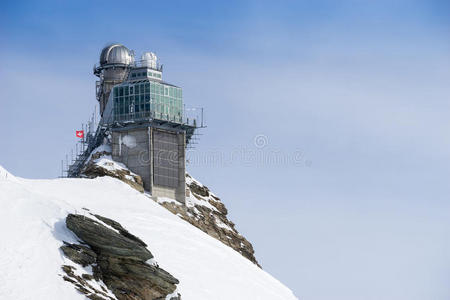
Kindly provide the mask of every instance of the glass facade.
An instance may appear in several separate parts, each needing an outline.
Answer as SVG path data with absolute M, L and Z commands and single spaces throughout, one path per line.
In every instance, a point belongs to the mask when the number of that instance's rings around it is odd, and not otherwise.
M 137 78 L 138 79 L 144 77 L 153 77 L 161 80 L 162 76 L 160 73 L 148 71 L 143 71 L 141 72 L 132 72 L 130 75 L 130 77 L 132 80 Z
M 147 118 L 152 118 L 166 120 L 181 123 L 183 114 L 182 93 L 181 88 L 158 82 L 146 80 L 145 81 L 125 83 L 113 88 L 113 106 L 114 120 L 118 121 L 137 120 Z

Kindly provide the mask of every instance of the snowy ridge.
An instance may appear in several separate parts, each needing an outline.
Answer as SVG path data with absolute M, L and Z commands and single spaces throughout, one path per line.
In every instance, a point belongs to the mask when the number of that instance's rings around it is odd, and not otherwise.
M 83 213 L 86 207 L 93 213 L 114 219 L 142 239 L 149 247 L 159 265 L 180 280 L 177 291 L 181 294 L 183 300 L 245 300 L 249 299 L 270 300 L 288 300 L 297 299 L 290 290 L 270 275 L 232 249 L 181 219 L 120 180 L 109 177 L 100 177 L 93 179 L 70 179 L 36 180 L 20 179 L 19 184 L 13 183 L 9 180 L 0 180 L 0 202 L 2 206 L 0 213 L 0 226 L 5 229 L 0 246 L 0 269 L 0 299 L 29 300 L 27 299 L 65 300 L 86 299 L 84 295 L 77 292 L 71 284 L 63 280 L 61 266 L 70 263 L 62 254 L 59 248 L 65 242 L 76 242 L 77 238 L 65 225 L 64 220 L 68 213 Z M 90 270 L 79 269 L 75 271 L 89 274 Z M 2 171 L 0 178 L 11 177 Z M 101 288 L 100 282 L 95 288 Z
M 136 182 L 134 178 L 137 175 L 129 170 L 123 163 L 117 162 L 112 159 L 111 152 L 111 146 L 107 144 L 103 144 L 93 150 L 86 162 L 87 165 L 92 159 L 92 163 L 111 172 L 127 170 L 132 174 L 126 176 L 126 179 Z
M 6 180 L 14 182 L 18 182 L 18 179 L 14 176 L 11 174 L 0 165 L 0 180 Z
M 186 173 L 186 180 L 187 196 L 184 204 L 179 203 L 171 199 L 163 198 L 156 199 L 157 202 L 182 219 L 233 249 L 245 257 L 258 266 L 260 266 L 254 254 L 254 250 L 252 244 L 242 235 L 238 232 L 233 222 L 228 219 L 228 211 L 223 202 L 204 185 Z
M 214 211 L 218 211 L 216 207 L 210 204 L 209 200 L 214 201 L 218 201 L 215 199 L 218 199 L 213 193 L 209 191 L 209 195 L 205 197 L 197 194 L 195 195 L 191 192 L 189 196 L 186 199 L 186 205 L 189 207 L 193 207 L 196 205 L 203 206 L 208 208 Z M 194 184 L 204 188 L 205 186 L 197 180 L 195 179 L 190 175 L 186 177 L 186 185 L 189 187 Z

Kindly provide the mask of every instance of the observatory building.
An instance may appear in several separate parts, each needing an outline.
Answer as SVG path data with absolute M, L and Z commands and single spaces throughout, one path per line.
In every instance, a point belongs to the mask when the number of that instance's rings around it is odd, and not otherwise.
M 94 73 L 99 79 L 96 83 L 96 97 L 99 102 L 101 119 L 99 127 L 86 152 L 86 158 L 92 149 L 98 146 L 107 135 L 111 143 L 113 160 L 123 163 L 133 172 L 141 176 L 146 190 L 156 197 L 169 197 L 181 202 L 185 202 L 185 157 L 186 149 L 196 129 L 203 126 L 203 110 L 197 110 L 195 116 L 189 116 L 183 103 L 182 92 L 181 88 L 163 81 L 163 68 L 155 54 L 151 52 L 144 52 L 138 61 L 133 52 L 121 44 L 112 44 L 102 50 L 100 56 L 100 64 L 94 67 Z M 69 176 L 76 176 L 81 168 L 72 165 L 69 169 Z

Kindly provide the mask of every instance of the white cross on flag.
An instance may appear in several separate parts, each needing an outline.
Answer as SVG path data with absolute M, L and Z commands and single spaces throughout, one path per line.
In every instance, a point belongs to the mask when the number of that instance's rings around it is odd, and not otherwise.
M 84 138 L 84 130 L 77 130 L 76 133 L 76 137 L 80 138 Z

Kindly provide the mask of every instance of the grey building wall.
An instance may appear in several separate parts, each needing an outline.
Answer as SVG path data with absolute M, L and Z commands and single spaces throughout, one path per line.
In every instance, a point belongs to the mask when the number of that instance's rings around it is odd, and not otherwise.
M 184 131 L 173 132 L 149 127 L 143 127 L 145 128 L 112 130 L 112 158 L 116 161 L 123 163 L 133 172 L 141 176 L 144 183 L 144 188 L 156 197 L 169 197 L 183 203 L 185 202 L 185 135 Z M 172 179 L 176 174 L 176 180 Z

